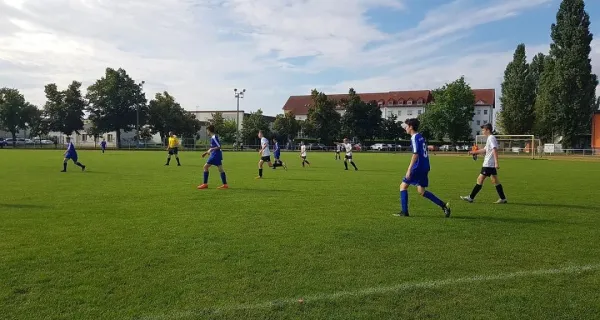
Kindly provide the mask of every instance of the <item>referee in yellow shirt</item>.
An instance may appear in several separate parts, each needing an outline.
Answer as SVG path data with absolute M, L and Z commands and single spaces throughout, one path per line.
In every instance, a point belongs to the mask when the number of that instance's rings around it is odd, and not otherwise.
M 171 157 L 174 155 L 177 161 L 177 166 L 181 166 L 180 160 L 178 156 L 178 148 L 180 144 L 179 139 L 175 136 L 173 132 L 171 132 L 173 131 L 169 132 L 168 145 L 167 152 L 168 150 L 168 157 L 165 166 L 169 166 L 170 165 Z

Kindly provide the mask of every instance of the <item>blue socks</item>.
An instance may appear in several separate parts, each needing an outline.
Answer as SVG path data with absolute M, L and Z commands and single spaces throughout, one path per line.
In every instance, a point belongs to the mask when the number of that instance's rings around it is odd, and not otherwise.
M 210 172 L 206 171 L 204 173 L 204 184 L 207 184 L 208 182 L 209 173 Z
M 426 190 L 423 196 L 431 201 L 442 208 L 445 208 L 445 203 L 434 195 L 434 194 Z
M 222 182 L 225 186 L 227 183 L 226 176 L 225 172 L 223 172 L 220 174 Z
M 402 212 L 407 213 L 408 213 L 408 192 L 407 190 L 403 190 L 400 192 L 401 208 Z

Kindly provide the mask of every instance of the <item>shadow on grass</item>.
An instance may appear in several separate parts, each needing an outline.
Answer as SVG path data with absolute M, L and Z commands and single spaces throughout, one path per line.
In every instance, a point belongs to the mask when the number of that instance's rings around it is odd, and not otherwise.
M 565 204 L 555 204 L 549 203 L 545 204 L 541 203 L 519 203 L 509 202 L 508 205 L 515 206 L 533 207 L 552 208 L 574 209 L 583 210 L 587 210 L 600 211 L 600 207 L 595 206 L 591 206 L 571 204 L 563 203 Z
M 472 220 L 487 221 L 509 223 L 525 223 L 538 224 L 542 223 L 563 224 L 569 224 L 569 222 L 561 221 L 557 220 L 539 219 L 523 217 L 500 217 L 491 215 L 471 216 L 462 216 L 453 216 L 449 219 L 460 220 Z
M 21 204 L 4 204 L 0 203 L 0 208 L 4 208 L 21 209 L 45 209 L 50 208 L 50 206 L 44 205 Z

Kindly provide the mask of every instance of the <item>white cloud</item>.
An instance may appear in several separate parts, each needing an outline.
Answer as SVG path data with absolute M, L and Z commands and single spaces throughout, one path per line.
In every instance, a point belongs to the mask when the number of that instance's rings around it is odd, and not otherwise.
M 474 87 L 497 87 L 504 68 L 513 53 L 498 49 L 496 43 L 475 43 L 470 47 L 456 47 L 479 26 L 510 17 L 546 4 L 552 0 L 513 0 L 495 1 L 457 0 L 429 11 L 420 23 L 398 34 L 385 33 L 372 24 L 365 14 L 374 8 L 394 10 L 400 15 L 410 14 L 413 0 L 129 0 L 0 0 L 0 86 L 18 87 L 33 102 L 41 106 L 44 101 L 43 86 L 52 81 L 63 87 L 73 80 L 83 81 L 85 86 L 102 76 L 106 67 L 124 67 L 135 80 L 145 80 L 147 96 L 151 99 L 157 91 L 168 90 L 188 109 L 229 109 L 234 108 L 233 87 L 249 89 L 241 108 L 248 110 L 264 109 L 269 114 L 277 114 L 289 95 L 306 93 L 313 86 L 344 93 L 350 85 L 364 91 L 432 88 L 465 74 Z M 359 80 L 331 76 L 335 69 L 354 74 Z M 305 64 L 296 64 L 290 59 L 310 57 Z M 594 56 L 600 55 L 600 46 L 595 42 Z

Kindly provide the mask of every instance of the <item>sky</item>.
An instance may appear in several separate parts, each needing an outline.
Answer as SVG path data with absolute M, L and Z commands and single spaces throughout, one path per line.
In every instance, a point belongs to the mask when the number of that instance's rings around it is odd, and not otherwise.
M 44 84 L 55 83 L 62 89 L 75 79 L 87 87 L 103 76 L 106 67 L 124 68 L 135 81 L 145 81 L 146 97 L 151 100 L 157 92 L 169 91 L 187 110 L 235 110 L 236 104 L 233 88 L 247 89 L 244 99 L 240 99 L 240 109 L 250 113 L 260 108 L 268 115 L 278 114 L 289 96 L 308 94 L 314 88 L 329 93 L 346 93 L 351 86 L 358 92 L 433 89 L 464 75 L 473 88 L 496 88 L 498 96 L 504 70 L 518 44 L 525 43 L 529 59 L 539 52 L 548 53 L 550 40 L 550 26 L 555 20 L 560 0 L 221 0 L 0 0 L 0 87 L 18 88 L 30 102 L 42 107 L 45 101 Z M 600 1 L 588 0 L 585 7 L 591 18 L 591 32 L 600 35 Z M 592 61 L 594 73 L 600 74 L 600 37 L 592 43 Z

